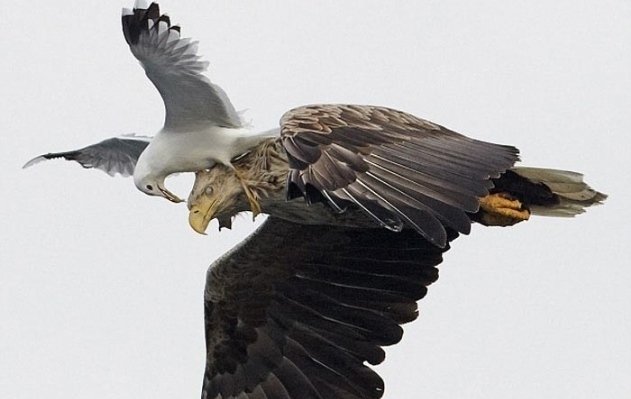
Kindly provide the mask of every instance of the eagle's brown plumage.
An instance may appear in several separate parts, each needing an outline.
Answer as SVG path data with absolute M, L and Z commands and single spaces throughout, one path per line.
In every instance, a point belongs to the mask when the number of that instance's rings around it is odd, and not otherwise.
M 299 108 L 283 116 L 280 137 L 267 139 L 233 163 L 234 169 L 219 165 L 210 170 L 198 172 L 189 200 L 191 227 L 203 232 L 212 218 L 218 219 L 220 226 L 229 227 L 234 216 L 251 208 L 243 184 L 269 218 L 255 233 L 212 265 L 208 273 L 205 300 L 207 363 L 202 396 L 206 398 L 263 398 L 274 399 L 321 398 L 381 398 L 384 387 L 382 379 L 365 364 L 377 364 L 385 360 L 382 347 L 399 342 L 402 332 L 400 325 L 417 318 L 417 301 L 425 295 L 427 286 L 437 279 L 437 267 L 450 242 L 474 222 L 490 225 L 511 225 L 527 219 L 533 213 L 568 216 L 582 212 L 584 208 L 601 202 L 607 197 L 586 185 L 578 173 L 557 170 L 512 167 L 518 152 L 513 148 L 473 140 L 402 112 L 379 107 L 327 105 Z
M 444 250 L 421 239 L 412 229 L 397 233 L 381 228 L 352 228 L 341 226 L 306 226 L 271 217 L 249 239 L 215 263 L 208 274 L 205 298 L 207 365 L 203 387 L 203 398 L 379 398 L 383 394 L 384 382 L 367 364 L 380 364 L 385 356 L 382 346 L 398 343 L 404 333 L 399 325 L 417 318 L 417 301 L 427 293 L 426 287 L 439 277 L 436 267 L 441 261 Z
M 446 237 L 444 226 L 448 226 L 462 233 L 468 234 L 471 225 L 466 213 L 478 210 L 478 198 L 488 194 L 489 178 L 497 177 L 518 160 L 518 150 L 511 146 L 503 146 L 472 139 L 430 122 L 406 113 L 385 107 L 350 105 L 317 105 L 297 108 L 286 113 L 281 120 L 281 135 L 290 170 L 288 191 L 290 198 L 299 195 L 310 201 L 324 194 L 331 204 L 341 209 L 349 203 L 363 209 L 384 227 L 397 231 L 405 226 L 413 228 L 428 240 L 440 246 L 444 245 Z

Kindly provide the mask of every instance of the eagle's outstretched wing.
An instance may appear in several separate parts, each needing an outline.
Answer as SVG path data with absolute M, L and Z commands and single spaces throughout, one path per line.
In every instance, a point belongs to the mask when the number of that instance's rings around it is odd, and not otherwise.
M 403 337 L 401 325 L 417 318 L 417 301 L 426 294 L 428 285 L 438 278 L 437 266 L 442 260 L 443 250 L 422 239 L 410 228 L 397 233 L 382 228 L 360 229 L 332 226 L 301 225 L 270 217 L 255 233 L 212 265 L 208 272 L 205 299 L 207 361 L 202 398 L 230 398 L 304 399 L 313 398 L 380 398 L 384 388 L 383 380 L 364 362 L 374 365 L 381 363 L 385 356 L 382 347 L 396 343 Z M 449 241 L 458 235 L 450 230 Z
M 443 246 L 447 242 L 444 224 L 466 234 L 470 229 L 470 220 L 466 213 L 475 213 L 478 209 L 478 198 L 486 196 L 491 185 L 489 178 L 497 177 L 518 160 L 518 150 L 511 146 L 504 146 L 472 139 L 406 113 L 385 107 L 349 105 L 314 105 L 297 108 L 287 112 L 281 119 L 281 134 L 290 169 L 288 197 L 304 195 L 308 201 L 318 200 L 322 195 L 334 206 L 344 209 L 345 203 L 352 203 L 363 209 L 382 225 L 393 230 L 399 230 L 406 226 L 412 227 L 436 245 Z

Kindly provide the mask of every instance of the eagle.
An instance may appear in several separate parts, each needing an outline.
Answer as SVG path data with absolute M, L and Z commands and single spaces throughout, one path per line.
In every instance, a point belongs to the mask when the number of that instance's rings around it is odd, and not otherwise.
M 154 138 L 127 136 L 111 138 L 77 150 L 43 154 L 26 163 L 25 167 L 46 159 L 62 158 L 115 175 L 132 176 L 136 187 L 143 193 L 182 202 L 163 185 L 168 174 L 194 171 L 197 177 L 187 202 L 190 226 L 201 234 L 215 218 L 221 228 L 230 228 L 234 217 L 245 211 L 269 216 L 254 233 L 211 265 L 207 273 L 204 300 L 206 336 L 206 366 L 202 388 L 203 399 L 336 399 L 380 398 L 384 392 L 384 381 L 370 366 L 385 361 L 384 347 L 398 343 L 403 335 L 402 325 L 418 318 L 417 302 L 426 295 L 428 286 L 438 278 L 438 267 L 451 242 L 462 234 L 469 234 L 472 223 L 494 226 L 510 226 L 527 220 L 533 215 L 572 217 L 605 200 L 607 196 L 587 186 L 580 173 L 551 169 L 518 167 L 519 151 L 513 146 L 495 144 L 474 139 L 408 113 L 381 106 L 342 104 L 317 104 L 294 108 L 281 117 L 280 128 L 258 132 L 245 125 L 222 89 L 202 74 L 208 65 L 198 57 L 196 43 L 180 37 L 180 30 L 156 5 L 139 3 L 131 10 L 123 9 L 122 24 L 125 41 L 162 97 L 166 112 L 164 125 Z
M 572 217 L 605 200 L 607 196 L 589 187 L 579 173 L 561 170 L 512 166 L 517 157 L 517 149 L 470 139 L 437 125 L 402 112 L 382 107 L 343 105 L 316 105 L 297 108 L 284 115 L 278 137 L 265 140 L 228 166 L 222 165 L 196 172 L 195 183 L 187 202 L 191 228 L 204 234 L 211 220 L 217 219 L 220 228 L 230 228 L 234 217 L 250 209 L 250 198 L 245 194 L 244 183 L 267 218 L 254 233 L 211 265 L 207 273 L 204 301 L 207 354 L 201 398 L 332 398 L 375 399 L 383 396 L 385 383 L 371 367 L 385 360 L 383 347 L 396 344 L 403 337 L 402 325 L 418 318 L 417 302 L 426 295 L 428 286 L 436 280 L 443 254 L 460 234 L 468 234 L 472 223 L 494 226 L 511 226 L 529 219 L 531 215 Z

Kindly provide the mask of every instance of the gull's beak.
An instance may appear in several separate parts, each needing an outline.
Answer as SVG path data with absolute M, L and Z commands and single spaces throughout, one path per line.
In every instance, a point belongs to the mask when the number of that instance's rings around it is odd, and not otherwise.
M 165 188 L 161 187 L 158 187 L 161 192 L 165 198 L 174 203 L 179 203 L 184 201 L 178 197 Z
M 205 230 L 206 230 L 215 213 L 216 209 L 217 199 L 212 200 L 206 196 L 202 196 L 190 207 L 189 214 L 189 224 L 193 230 L 200 234 L 205 234 Z

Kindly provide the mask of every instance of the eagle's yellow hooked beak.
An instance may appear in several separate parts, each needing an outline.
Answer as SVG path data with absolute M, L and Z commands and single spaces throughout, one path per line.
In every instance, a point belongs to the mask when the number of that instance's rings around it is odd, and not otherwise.
M 200 234 L 205 234 L 205 231 L 216 212 L 217 199 L 211 199 L 205 196 L 200 196 L 197 200 L 194 205 L 191 206 L 189 212 L 189 224 L 193 230 Z

